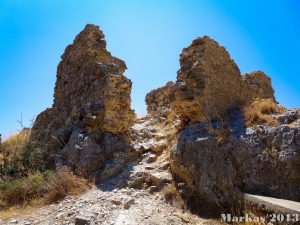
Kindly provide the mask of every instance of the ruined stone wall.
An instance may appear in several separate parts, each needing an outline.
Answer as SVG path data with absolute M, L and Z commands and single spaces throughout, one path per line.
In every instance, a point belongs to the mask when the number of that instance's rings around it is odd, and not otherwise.
M 164 111 L 170 109 L 170 104 L 168 94 L 169 96 L 169 87 L 175 83 L 171 81 L 170 81 L 164 86 L 151 91 L 152 92 L 147 93 L 146 98 L 145 96 L 145 101 L 147 105 L 147 113 L 153 116 L 159 114 Z
M 271 85 L 271 80 L 263 72 L 255 72 L 241 76 L 240 71 L 235 62 L 231 59 L 229 54 L 224 47 L 221 46 L 215 41 L 206 36 L 195 39 L 188 48 L 184 48 L 180 57 L 180 69 L 177 74 L 177 82 L 169 87 L 170 94 L 169 95 L 170 106 L 176 113 L 180 115 L 181 120 L 191 123 L 201 122 L 205 117 L 212 117 L 217 114 L 226 112 L 229 108 L 239 106 L 251 102 L 256 98 L 269 98 L 275 101 L 274 95 L 274 91 Z
M 87 25 L 83 31 L 76 37 L 73 44 L 67 47 L 58 66 L 54 97 L 53 114 L 56 126 L 64 125 L 69 127 L 74 121 L 79 124 L 87 114 L 88 119 L 93 118 L 90 116 L 96 116 L 95 121 L 81 124 L 84 125 L 97 126 L 101 130 L 110 132 L 115 134 L 124 132 L 130 128 L 133 124 L 134 112 L 130 108 L 131 101 L 130 96 L 132 82 L 121 74 L 127 69 L 125 63 L 121 60 L 114 57 L 106 50 L 106 42 L 102 33 L 97 26 L 91 25 Z M 91 104 L 99 108 L 95 115 L 84 113 Z
M 106 49 L 106 43 L 103 32 L 96 26 L 88 24 L 76 37 L 73 43 L 67 47 L 63 55 L 57 69 L 57 78 L 54 91 L 54 102 L 52 108 L 44 111 L 37 118 L 33 127 L 35 134 L 31 138 L 49 143 L 49 147 L 52 154 L 62 156 L 55 161 L 64 161 L 68 164 L 71 161 L 78 162 L 77 167 L 89 174 L 101 169 L 104 162 L 112 157 L 115 151 L 120 151 L 128 145 L 125 133 L 130 129 L 134 122 L 135 118 L 134 110 L 130 109 L 131 103 L 131 98 L 130 98 L 132 82 L 122 74 L 127 68 L 125 62 L 111 55 Z M 87 169 L 85 165 L 93 165 L 93 169 Z M 82 146 L 79 150 L 76 146 Z M 91 146 L 97 146 L 97 148 L 91 148 Z
M 260 71 L 254 71 L 249 74 L 245 74 L 242 76 L 242 80 L 246 83 L 246 91 L 249 90 L 246 96 L 247 96 L 248 101 L 252 101 L 251 100 L 256 98 L 265 99 L 270 99 L 274 101 L 276 101 L 274 95 L 274 89 L 272 88 L 271 79 L 264 73 Z

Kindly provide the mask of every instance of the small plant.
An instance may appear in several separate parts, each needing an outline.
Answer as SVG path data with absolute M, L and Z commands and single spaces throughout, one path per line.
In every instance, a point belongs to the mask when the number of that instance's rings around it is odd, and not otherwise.
M 148 115 L 147 112 L 146 112 L 143 110 L 141 110 L 140 113 L 135 113 L 136 117 L 136 119 L 142 119 L 146 117 Z
M 171 183 L 171 184 L 167 186 L 163 189 L 163 193 L 166 201 L 167 202 L 171 204 L 172 204 L 174 200 L 179 198 L 179 194 L 178 191 L 175 186 L 174 183 Z
M 44 186 L 44 190 L 46 191 L 45 197 L 44 199 L 45 203 L 50 203 L 57 200 L 61 199 L 68 195 L 76 194 L 81 193 L 86 190 L 90 188 L 90 184 L 88 180 L 79 177 L 73 174 L 73 172 L 67 167 L 58 164 L 54 173 L 50 175 L 46 182 Z
M 228 137 L 232 134 L 232 130 L 231 129 L 228 125 L 227 123 L 228 119 L 226 116 L 224 120 L 220 115 L 217 114 L 215 115 L 219 115 L 217 117 L 216 123 L 211 121 L 209 116 L 206 116 L 206 121 L 204 124 L 205 127 L 209 135 L 214 136 L 217 140 L 217 142 L 219 145 L 224 144 L 227 142 Z
M 272 114 L 279 114 L 284 112 L 284 107 L 278 105 L 273 101 L 269 99 L 260 99 L 262 100 L 257 100 L 255 101 L 250 105 L 243 108 L 243 112 L 245 119 L 245 125 L 246 127 L 250 127 L 258 125 L 274 126 L 278 126 L 279 124 L 274 117 L 270 116 Z

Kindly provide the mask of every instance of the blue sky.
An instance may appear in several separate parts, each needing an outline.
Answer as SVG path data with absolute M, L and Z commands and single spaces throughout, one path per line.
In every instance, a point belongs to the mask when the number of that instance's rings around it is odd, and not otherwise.
M 146 112 L 144 98 L 147 92 L 164 85 L 168 81 L 176 79 L 176 72 L 179 68 L 179 55 L 184 47 L 188 47 L 195 38 L 207 35 L 214 39 L 226 48 L 239 67 L 242 73 L 261 70 L 271 77 L 277 101 L 287 107 L 300 107 L 300 80 L 299 76 L 300 58 L 300 0 L 269 0 L 261 1 L 251 0 L 247 1 L 197 0 L 162 0 L 158 1 L 148 0 L 139 1 L 109 0 L 62 0 L 41 1 L 35 0 L 1 0 L 0 5 L 0 131 L 5 137 L 20 127 L 17 121 L 22 116 L 25 127 L 29 125 L 29 120 L 48 107 L 52 107 L 57 65 L 66 46 L 72 43 L 75 37 L 84 27 L 88 23 L 99 25 L 106 37 L 108 51 L 126 62 L 128 68 L 125 75 L 133 81 L 132 98 L 132 107 L 139 115 Z

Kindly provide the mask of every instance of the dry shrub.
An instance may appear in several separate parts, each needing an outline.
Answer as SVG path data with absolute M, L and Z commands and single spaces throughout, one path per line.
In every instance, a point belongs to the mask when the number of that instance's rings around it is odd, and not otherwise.
M 30 140 L 31 128 L 23 128 L 23 130 L 19 133 L 12 135 L 8 138 L 1 144 L 0 153 L 0 175 L 5 178 L 9 179 L 12 177 L 19 177 L 25 174 L 29 174 L 37 170 L 41 171 L 45 171 L 46 167 L 46 163 L 49 155 L 48 149 L 46 144 L 42 143 L 37 143 Z
M 256 100 L 249 106 L 247 106 L 243 108 L 243 112 L 245 119 L 245 123 L 246 127 L 250 127 L 258 125 L 274 126 L 278 126 L 279 124 L 274 117 L 270 116 L 270 114 L 280 114 L 284 112 L 284 107 L 280 106 L 273 101 L 269 99 L 262 99 L 260 100 Z
M 217 143 L 221 145 L 226 143 L 228 138 L 232 133 L 232 131 L 228 125 L 224 123 L 222 123 L 218 128 L 214 129 L 211 124 L 208 124 L 208 133 L 216 138 L 217 138 Z
M 91 184 L 86 180 L 82 178 L 78 177 L 73 174 L 69 168 L 62 166 L 58 165 L 56 171 L 50 171 L 48 170 L 43 173 L 39 172 L 34 173 L 20 179 L 13 180 L 0 183 L 0 209 L 18 205 L 27 205 L 35 201 L 42 202 L 42 204 L 48 204 L 63 198 L 68 195 L 73 195 L 81 193 L 91 187 Z
M 12 134 L 2 143 L 1 148 L 2 152 L 1 153 L 8 156 L 8 159 L 12 159 L 12 158 L 20 155 L 26 144 L 28 137 L 28 136 L 30 133 L 30 131 L 27 132 L 22 132 L 14 134 Z
M 49 177 L 48 181 L 45 186 L 46 194 L 44 199 L 46 203 L 50 203 L 57 200 L 61 199 L 68 195 L 73 195 L 81 193 L 85 191 L 90 188 L 91 188 L 91 185 L 88 180 L 79 177 L 73 174 L 73 173 L 69 168 L 64 166 L 58 165 L 56 171 L 53 175 Z
M 180 198 L 179 195 L 179 194 L 176 188 L 174 183 L 171 183 L 171 184 L 165 187 L 162 191 L 166 201 L 167 202 L 171 204 L 173 203 L 173 201 Z
M 217 142 L 219 145 L 224 144 L 227 142 L 228 138 L 232 133 L 232 131 L 230 127 L 228 125 L 226 121 L 228 121 L 228 118 L 222 119 L 222 118 L 219 114 L 217 117 L 217 121 L 213 123 L 208 115 L 206 115 L 206 122 L 204 123 L 205 127 L 206 128 L 209 135 L 214 136 L 217 140 Z M 225 114 L 224 116 L 226 116 Z M 214 123 L 214 127 L 213 125 Z

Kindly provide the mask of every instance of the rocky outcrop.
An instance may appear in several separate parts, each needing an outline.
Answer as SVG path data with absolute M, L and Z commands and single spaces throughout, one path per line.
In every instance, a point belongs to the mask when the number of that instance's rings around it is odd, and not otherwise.
M 54 102 L 52 108 L 43 112 L 38 116 L 33 127 L 36 135 L 31 136 L 33 140 L 43 140 L 48 143 L 52 155 L 56 155 L 56 162 L 63 162 L 79 169 L 88 174 L 95 172 L 101 169 L 105 161 L 112 157 L 114 152 L 126 149 L 129 145 L 125 133 L 129 131 L 135 120 L 135 112 L 130 108 L 131 102 L 130 97 L 132 82 L 122 74 L 127 68 L 125 62 L 111 55 L 106 49 L 106 42 L 103 32 L 96 26 L 88 24 L 76 37 L 73 43 L 67 47 L 63 55 L 57 69 L 57 78 L 54 91 Z
M 293 122 L 300 117 L 300 110 L 298 109 L 290 109 L 292 110 L 287 110 L 281 115 L 275 116 L 275 117 L 279 123 L 284 124 L 288 124 Z M 297 127 L 297 122 L 296 125 Z
M 291 127 L 287 125 L 283 125 L 275 127 L 256 126 L 258 127 L 244 129 L 243 123 L 243 119 L 240 113 L 235 111 L 230 116 L 235 119 L 227 123 L 232 131 L 232 135 L 228 136 L 226 142 L 220 145 L 218 142 L 218 137 L 210 135 L 210 129 L 220 129 L 220 124 L 214 122 L 210 128 L 204 123 L 199 123 L 188 127 L 180 133 L 177 143 L 171 152 L 171 167 L 179 182 L 184 182 L 201 202 L 208 202 L 217 207 L 218 204 L 224 207 L 232 207 L 234 200 L 234 196 L 239 196 L 240 192 L 245 192 L 293 200 L 300 201 L 300 193 L 299 189 L 300 177 L 299 169 L 300 167 L 300 132 L 299 127 Z
M 171 108 L 175 113 L 180 115 L 181 120 L 190 124 L 204 121 L 206 117 L 213 118 L 218 114 L 226 112 L 230 108 L 241 106 L 243 104 L 251 103 L 256 98 L 267 98 L 275 101 L 274 95 L 274 91 L 272 87 L 270 78 L 261 72 L 255 72 L 241 76 L 239 68 L 236 64 L 230 57 L 229 53 L 215 41 L 206 36 L 195 39 L 188 48 L 184 48 L 180 57 L 180 69 L 177 74 L 177 82 L 169 87 L 169 100 Z

